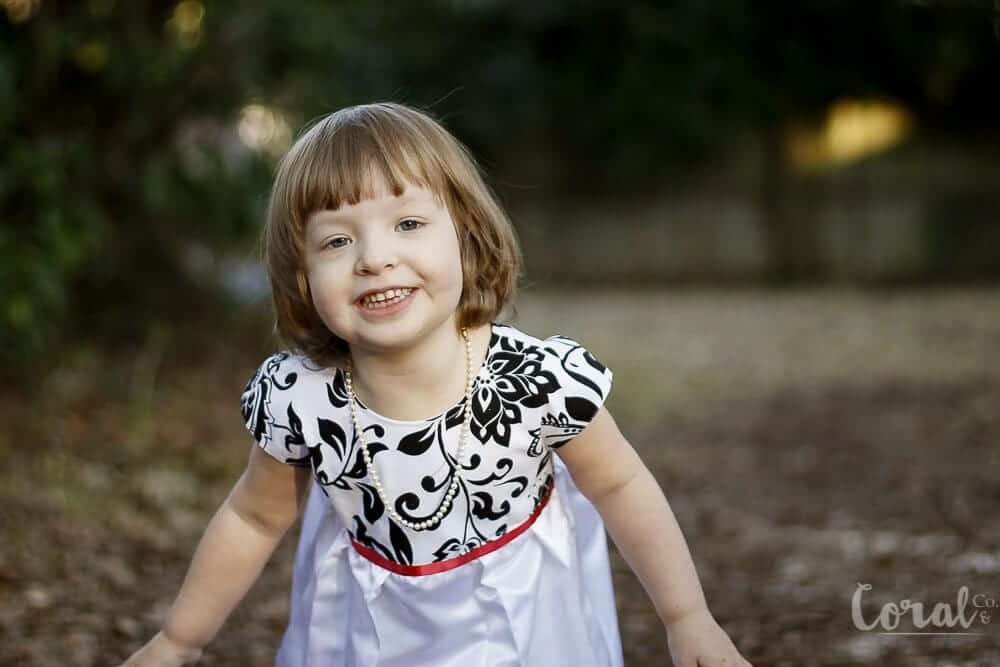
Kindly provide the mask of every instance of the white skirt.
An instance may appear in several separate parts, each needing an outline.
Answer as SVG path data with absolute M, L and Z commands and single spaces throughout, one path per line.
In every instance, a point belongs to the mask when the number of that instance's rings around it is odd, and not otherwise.
M 549 501 L 532 526 L 499 549 L 447 571 L 421 576 L 399 575 L 369 561 L 353 548 L 347 531 L 328 499 L 314 484 L 304 514 L 293 574 L 290 620 L 276 657 L 276 667 L 538 667 L 622 667 L 623 661 L 604 525 L 595 508 L 578 490 L 559 456 L 553 456 L 555 487 Z

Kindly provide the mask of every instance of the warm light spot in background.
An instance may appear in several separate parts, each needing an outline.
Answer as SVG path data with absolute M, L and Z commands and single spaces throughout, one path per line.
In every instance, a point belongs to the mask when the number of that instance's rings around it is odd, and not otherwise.
M 265 152 L 273 157 L 280 157 L 291 145 L 291 129 L 285 118 L 278 112 L 261 104 L 251 104 L 243 108 L 238 126 L 238 134 L 243 144 L 254 150 Z
M 5 10 L 10 21 L 15 24 L 25 22 L 31 18 L 37 11 L 41 4 L 41 0 L 0 0 L 0 2 Z
M 203 21 L 205 14 L 205 7 L 203 3 L 195 0 L 183 0 L 175 6 L 173 14 L 167 22 L 167 28 L 172 31 L 182 47 L 191 48 L 197 45 L 201 41 Z
M 911 131 L 913 123 L 909 113 L 903 107 L 889 102 L 848 100 L 835 103 L 829 110 L 824 125 L 817 129 L 794 127 L 788 133 L 788 153 L 793 165 L 803 169 L 813 169 L 849 163 L 895 146 L 905 139 Z

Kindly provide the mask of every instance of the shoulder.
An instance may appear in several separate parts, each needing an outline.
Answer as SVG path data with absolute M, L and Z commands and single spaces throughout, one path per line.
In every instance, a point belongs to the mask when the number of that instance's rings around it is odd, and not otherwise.
M 505 368 L 517 368 L 526 384 L 531 385 L 531 392 L 543 408 L 539 434 L 546 446 L 554 449 L 562 447 L 580 433 L 594 419 L 610 394 L 614 374 L 591 350 L 576 338 L 560 333 L 542 337 L 531 335 L 512 325 L 504 325 L 494 330 L 499 338 L 496 348 L 509 354 L 498 366 Z
M 335 377 L 336 370 L 319 368 L 303 355 L 286 350 L 272 353 L 259 364 L 246 384 L 240 398 L 242 416 L 246 426 L 256 441 L 272 456 L 282 462 L 297 465 L 307 465 L 309 456 L 306 444 L 314 435 L 314 416 L 325 413 L 330 402 L 327 397 L 330 392 L 322 386 Z
M 559 394 L 588 399 L 600 405 L 609 394 L 614 372 L 577 338 L 561 333 L 541 337 L 530 334 L 512 325 L 498 325 L 494 332 L 500 339 L 497 343 L 498 349 L 522 354 L 537 361 L 539 374 L 552 382 L 550 395 Z
M 330 368 L 321 368 L 314 365 L 312 361 L 302 354 L 287 350 L 283 350 L 274 353 L 265 358 L 257 367 L 245 386 L 244 391 L 249 391 L 262 386 L 286 391 L 302 386 L 330 381 L 335 377 L 336 369 Z
M 578 339 L 560 333 L 542 337 L 531 334 L 512 324 L 498 323 L 494 327 L 494 344 L 502 350 L 537 350 L 550 363 L 564 360 L 571 355 L 588 355 L 596 362 L 596 358 Z
M 289 419 L 297 419 L 303 412 L 312 412 L 328 393 L 324 386 L 332 383 L 338 372 L 333 368 L 328 369 L 317 367 L 305 355 L 287 350 L 282 350 L 269 355 L 255 369 L 244 386 L 241 396 L 244 416 L 248 421 L 256 414 L 259 420 L 280 419 L 279 415 L 289 415 Z

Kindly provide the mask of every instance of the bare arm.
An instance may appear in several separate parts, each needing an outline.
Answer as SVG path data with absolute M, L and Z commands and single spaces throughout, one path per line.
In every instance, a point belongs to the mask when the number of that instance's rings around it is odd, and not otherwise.
M 309 468 L 289 466 L 274 459 L 254 443 L 247 468 L 209 523 L 197 547 L 185 579 L 158 636 L 131 659 L 128 665 L 162 664 L 139 656 L 145 651 L 151 655 L 168 654 L 171 650 L 194 655 L 213 639 L 229 615 L 250 589 L 281 539 L 300 514 L 310 479 Z
M 639 579 L 650 598 L 667 632 L 671 655 L 676 667 L 751 667 L 710 613 L 690 552 L 675 517 L 658 483 L 620 431 L 610 413 L 603 406 L 587 427 L 570 442 L 556 450 L 567 466 L 578 488 L 595 505 L 620 552 Z
M 570 442 L 556 451 L 565 463 L 580 491 L 595 505 L 617 547 L 646 590 L 662 622 L 666 626 L 688 613 L 707 609 L 706 602 L 689 549 L 674 515 L 658 483 L 628 441 L 624 438 L 610 413 L 603 406 L 587 427 Z

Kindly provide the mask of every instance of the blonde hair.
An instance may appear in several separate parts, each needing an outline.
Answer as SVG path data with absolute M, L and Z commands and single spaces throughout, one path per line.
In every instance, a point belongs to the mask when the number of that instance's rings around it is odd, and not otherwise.
M 521 251 L 512 223 L 483 179 L 479 167 L 467 149 L 427 113 L 401 104 L 385 102 L 346 107 L 322 118 L 302 133 L 278 165 L 261 240 L 261 250 L 271 288 L 276 334 L 283 345 L 300 352 L 320 367 L 345 367 L 350 346 L 330 331 L 314 308 L 305 269 L 305 231 L 308 218 L 316 211 L 337 209 L 344 203 L 353 204 L 372 197 L 379 177 L 398 197 L 409 183 L 427 188 L 446 204 L 457 229 L 461 253 L 463 286 L 456 317 L 458 327 L 474 327 L 492 322 L 514 298 L 522 264 Z

